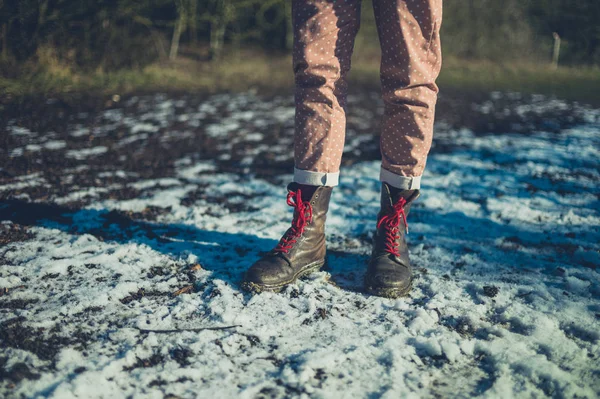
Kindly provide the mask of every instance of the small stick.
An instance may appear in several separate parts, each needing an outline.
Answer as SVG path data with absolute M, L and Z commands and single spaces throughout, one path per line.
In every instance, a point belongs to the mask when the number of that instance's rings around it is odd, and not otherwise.
M 186 331 L 194 332 L 198 332 L 206 330 L 222 330 L 234 328 L 242 326 L 240 325 L 233 325 L 229 326 L 221 326 L 209 327 L 181 329 L 164 329 L 160 330 L 150 329 L 136 328 L 141 332 L 148 333 L 152 332 L 157 333 L 165 333 L 188 332 Z

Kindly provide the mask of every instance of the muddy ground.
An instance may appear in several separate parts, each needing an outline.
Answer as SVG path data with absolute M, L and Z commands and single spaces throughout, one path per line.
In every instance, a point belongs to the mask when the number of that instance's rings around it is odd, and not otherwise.
M 75 223 L 72 218 L 87 205 L 105 200 L 126 201 L 152 197 L 158 185 L 135 184 L 143 181 L 175 178 L 179 160 L 186 158 L 191 164 L 205 160 L 215 161 L 217 172 L 248 176 L 284 186 L 282 175 L 288 175 L 292 167 L 293 114 L 289 111 L 293 100 L 288 96 L 263 98 L 262 114 L 274 116 L 257 120 L 252 94 L 213 101 L 210 109 L 202 111 L 202 106 L 208 97 L 200 94 L 140 94 L 121 98 L 75 96 L 68 98 L 31 99 L 3 103 L 0 115 L 0 220 L 11 222 L 0 225 L 0 262 L 6 269 L 14 265 L 7 251 L 18 251 L 18 246 L 10 245 L 34 239 L 31 227 L 42 225 L 72 226 L 72 234 L 89 234 L 103 242 L 126 242 L 136 237 L 159 241 L 170 234 L 169 228 L 153 222 L 172 211 L 170 207 L 151 205 L 136 211 L 112 211 L 98 215 L 100 223 L 88 228 Z M 584 108 L 577 104 L 517 93 L 442 93 L 438 102 L 436 133 L 432 154 L 451 154 L 466 146 L 463 142 L 452 142 L 452 132 L 466 128 L 479 137 L 510 134 L 516 144 L 533 131 L 547 132 L 550 141 L 569 128 L 590 122 Z M 56 367 L 57 356 L 63 348 L 74 348 L 85 353 L 90 344 L 107 338 L 92 331 L 102 314 L 102 308 L 90 307 L 65 318 L 64 323 L 77 327 L 66 336 L 59 322 L 48 328 L 28 326 L 28 318 L 35 317 L 36 299 L 21 299 L 17 293 L 33 290 L 51 290 L 59 274 L 48 273 L 31 282 L 24 277 L 18 285 L 0 289 L 0 310 L 2 317 L 0 340 L 3 348 L 19 349 L 35 355 L 45 365 L 35 370 L 25 361 L 12 362 L 0 352 L 0 383 L 6 395 L 27 381 L 36 381 Z M 350 94 L 347 143 L 343 164 L 347 166 L 379 159 L 378 121 L 382 108 L 377 91 Z M 209 299 L 219 295 L 218 287 L 199 282 L 191 264 L 183 268 L 170 265 L 153 268 L 145 277 L 162 281 L 167 277 L 174 278 L 180 290 L 138 290 L 118 299 L 125 305 L 145 299 L 166 302 L 180 295 L 199 293 Z M 191 206 L 197 201 L 214 205 L 215 216 L 223 209 L 232 214 L 257 210 L 253 199 L 262 193 L 219 194 L 200 184 L 179 200 L 183 206 Z M 189 364 L 190 350 L 182 347 L 167 354 L 140 358 L 125 371 L 151 367 L 171 359 L 182 366 Z M 551 175 L 544 171 L 539 174 L 539 185 L 531 184 L 530 193 L 548 189 L 545 184 L 555 185 L 553 189 L 568 192 L 570 188 L 561 172 Z M 460 334 L 470 334 L 465 320 L 448 318 L 443 322 Z M 569 333 L 586 342 L 597 342 L 598 337 L 575 327 Z M 491 283 L 480 288 L 484 297 L 494 298 L 499 290 Z M 357 236 L 353 245 L 368 246 L 369 236 Z M 195 232 L 178 230 L 171 233 L 179 238 L 191 237 Z M 327 312 L 321 308 L 308 323 L 327 317 Z M 507 237 L 506 246 L 522 246 L 518 238 Z M 597 266 L 593 259 L 581 260 L 586 268 L 595 270 Z M 233 249 L 239 257 L 249 252 L 249 247 L 237 247 Z M 260 338 L 248 334 L 249 345 L 260 345 Z M 578 172 L 582 179 L 597 179 L 596 175 Z M 574 254 L 578 247 L 565 245 L 563 251 Z M 116 329 L 124 322 L 115 319 L 108 322 Z M 162 386 L 165 381 L 156 378 L 150 386 Z M 58 291 L 66 304 L 69 300 L 68 293 Z M 302 394 L 290 386 L 285 394 Z M 73 370 L 75 374 L 86 372 L 83 367 Z M 481 393 L 489 382 L 483 379 Z M 600 190 L 592 193 L 600 201 Z M 0 278 L 11 274 L 2 270 Z M 516 323 L 508 328 L 520 330 Z M 193 122 L 196 114 L 202 123 Z M 91 270 L 99 265 L 89 264 Z

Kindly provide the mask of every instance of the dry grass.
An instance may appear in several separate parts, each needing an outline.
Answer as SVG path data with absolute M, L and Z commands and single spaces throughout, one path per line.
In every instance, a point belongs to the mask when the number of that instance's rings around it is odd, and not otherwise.
M 181 58 L 174 62 L 159 62 L 138 70 L 124 70 L 109 72 L 100 70 L 84 72 L 59 63 L 50 53 L 42 54 L 44 63 L 33 66 L 28 66 L 19 78 L 0 78 L 0 90 L 8 97 L 31 95 L 57 95 L 74 92 L 94 92 L 105 94 L 157 91 L 182 91 L 203 92 L 242 91 L 253 89 L 265 92 L 292 92 L 293 82 L 290 55 L 267 54 L 251 50 L 242 50 L 215 62 L 198 61 L 190 58 Z M 525 63 L 499 64 L 482 61 L 468 61 L 446 57 L 438 82 L 441 90 L 493 91 L 515 91 L 553 95 L 562 98 L 596 104 L 600 103 L 600 67 L 562 67 L 556 70 L 547 65 Z M 377 54 L 358 53 L 354 60 L 350 79 L 353 84 L 377 88 L 379 84 L 379 67 Z

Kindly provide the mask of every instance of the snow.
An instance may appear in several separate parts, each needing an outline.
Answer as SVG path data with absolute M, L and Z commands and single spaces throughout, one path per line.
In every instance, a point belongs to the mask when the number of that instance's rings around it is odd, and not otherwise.
M 52 356 L 11 345 L 2 346 L 0 358 L 6 358 L 5 371 L 22 362 L 40 377 L 0 385 L 0 396 L 57 398 L 131 396 L 138 398 L 191 397 L 463 397 L 597 397 L 600 393 L 600 256 L 599 167 L 600 111 L 589 109 L 586 123 L 555 133 L 544 132 L 483 134 L 438 125 L 437 147 L 452 146 L 452 151 L 432 152 L 423 181 L 422 195 L 411 211 L 409 240 L 416 278 L 411 296 L 394 300 L 364 295 L 361 286 L 378 208 L 379 162 L 365 160 L 343 168 L 327 222 L 329 267 L 276 294 L 249 295 L 238 288 L 241 275 L 260 253 L 273 247 L 292 217 L 285 203 L 285 187 L 280 182 L 220 170 L 217 160 L 178 159 L 172 176 L 128 181 L 114 185 L 145 191 L 145 195 L 130 199 L 102 198 L 96 194 L 111 187 L 88 187 L 53 199 L 54 204 L 66 204 L 85 195 L 94 199 L 84 208 L 62 212 L 63 219 L 42 220 L 28 230 L 33 236 L 0 248 L 0 288 L 11 294 L 0 297 L 0 323 L 7 332 L 20 316 L 41 341 L 50 336 L 63 338 Z M 229 137 L 244 121 L 263 120 L 270 109 L 281 108 L 282 121 L 292 116 L 290 108 L 248 95 L 216 95 L 186 117 L 175 117 L 176 102 L 165 96 L 138 121 L 128 120 L 120 110 L 104 111 L 107 126 L 121 120 L 134 133 L 155 134 L 169 119 L 202 124 L 210 137 Z M 559 101 L 542 98 L 518 113 L 565 109 Z M 67 150 L 68 157 L 81 160 L 110 151 L 106 146 Z M 0 187 L 1 191 L 47 183 L 41 175 L 31 175 Z M 168 209 L 151 222 L 120 216 L 150 208 Z M 230 116 L 216 124 L 201 121 L 225 106 Z M 129 171 L 98 171 L 98 177 L 132 177 Z M 361 147 L 368 140 L 360 136 L 348 141 L 347 152 Z M 248 130 L 248 141 L 262 145 L 263 133 Z M 27 307 L 9 307 L 9 301 L 31 301 Z M 191 201 L 182 201 L 196 189 L 204 193 Z M 12 134 L 29 135 L 34 133 L 12 126 Z M 190 294 L 173 295 L 177 290 L 192 285 Z M 89 131 L 79 125 L 71 134 L 77 136 Z M 493 105 L 474 106 L 484 112 L 492 112 Z M 492 93 L 492 99 L 517 94 Z M 254 114 L 244 109 L 255 101 Z M 143 330 L 181 330 L 177 332 L 149 332 Z M 274 154 L 284 145 L 272 144 Z M 291 180 L 291 172 L 279 180 Z
M 85 158 L 102 154 L 108 151 L 108 148 L 104 146 L 98 146 L 96 147 L 88 148 L 76 150 L 71 150 L 67 151 L 66 156 L 69 158 L 73 158 L 79 160 L 85 159 Z
M 21 188 L 34 186 L 45 185 L 46 181 L 40 173 L 33 173 L 29 175 L 18 176 L 13 183 L 5 184 L 0 186 L 0 191 L 16 190 Z

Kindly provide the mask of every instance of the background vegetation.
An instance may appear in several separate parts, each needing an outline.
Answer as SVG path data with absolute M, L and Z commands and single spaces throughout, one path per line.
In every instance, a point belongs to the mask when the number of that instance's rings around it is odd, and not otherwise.
M 289 52 L 291 45 L 290 0 L 0 0 L 0 87 L 5 95 L 42 91 L 47 92 L 81 90 L 123 91 L 158 88 L 216 90 L 241 88 L 290 86 Z M 593 98 L 598 91 L 600 77 L 600 0 L 445 0 L 442 36 L 445 66 L 439 82 L 448 86 L 500 89 L 521 89 Z M 372 82 L 377 80 L 377 55 L 379 51 L 370 1 L 364 0 L 361 32 L 357 41 L 352 78 L 362 82 Z M 559 71 L 550 66 L 555 31 L 561 38 Z

